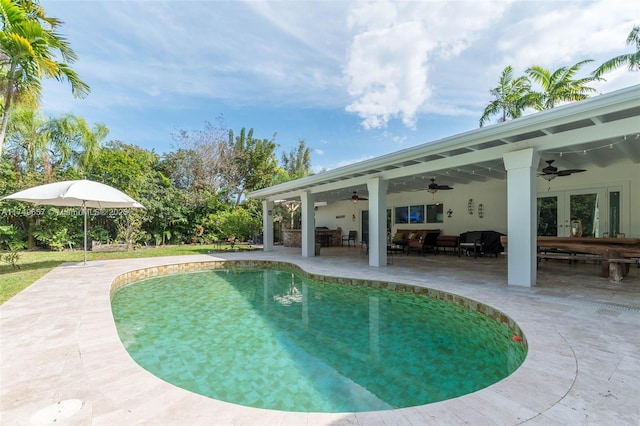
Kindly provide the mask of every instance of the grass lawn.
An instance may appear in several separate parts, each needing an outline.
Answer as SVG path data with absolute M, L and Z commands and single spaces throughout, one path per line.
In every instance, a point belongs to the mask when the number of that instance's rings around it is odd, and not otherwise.
M 0 305 L 17 294 L 54 268 L 65 262 L 83 262 L 83 251 L 64 251 L 60 252 L 48 251 L 22 251 L 19 256 L 18 264 L 20 269 L 15 268 L 5 261 L 0 261 Z M 204 254 L 214 251 L 226 250 L 230 247 L 209 245 L 182 245 L 178 246 L 154 247 L 131 251 L 103 252 L 87 252 L 87 261 L 92 261 L 114 259 L 152 257 L 197 254 Z M 0 257 L 6 253 L 0 252 Z

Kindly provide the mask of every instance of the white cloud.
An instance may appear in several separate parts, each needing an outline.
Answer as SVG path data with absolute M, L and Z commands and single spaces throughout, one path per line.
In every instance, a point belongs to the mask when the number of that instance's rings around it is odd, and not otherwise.
M 430 49 L 429 42 L 421 25 L 416 22 L 405 22 L 382 30 L 365 32 L 355 37 L 346 71 L 349 78 L 349 94 L 357 99 L 347 107 L 347 111 L 358 113 L 363 119 L 363 125 L 366 129 L 384 127 L 390 118 L 399 116 L 407 127 L 414 127 L 416 111 L 429 95 L 429 89 L 426 83 L 427 66 L 425 52 Z
M 545 3 L 548 7 L 529 16 L 519 11 L 519 15 L 525 17 L 516 19 L 504 28 L 496 48 L 503 56 L 503 64 L 513 64 L 517 72 L 522 72 L 531 65 L 538 65 L 553 70 L 563 66 L 570 66 L 584 59 L 593 59 L 594 63 L 586 64 L 578 77 L 586 76 L 605 60 L 616 55 L 611 53 L 618 50 L 619 54 L 629 52 L 624 43 L 634 24 L 638 24 L 637 19 L 640 14 L 640 3 L 623 0 L 601 0 L 585 2 L 553 2 Z
M 349 94 L 354 100 L 345 108 L 349 112 L 354 112 L 362 118 L 362 125 L 365 129 L 384 128 L 391 119 L 400 118 L 406 127 L 414 128 L 417 114 L 432 94 L 429 71 L 437 61 L 449 60 L 459 55 L 472 44 L 479 31 L 487 27 L 501 16 L 509 6 L 509 2 L 458 1 L 454 2 L 402 2 L 394 3 L 384 1 L 358 3 L 350 13 L 349 22 L 355 32 L 350 48 L 348 62 L 344 71 Z
M 387 130 L 384 130 L 380 136 L 379 139 L 382 141 L 389 141 L 396 145 L 400 146 L 404 144 L 404 143 L 407 139 L 407 135 L 401 135 L 395 134 Z

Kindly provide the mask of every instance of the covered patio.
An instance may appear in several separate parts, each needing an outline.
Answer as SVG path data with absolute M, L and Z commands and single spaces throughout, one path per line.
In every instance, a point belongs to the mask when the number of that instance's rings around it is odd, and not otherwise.
M 640 238 L 640 128 L 640 85 L 638 85 L 502 123 L 431 142 L 351 165 L 253 192 L 249 196 L 263 200 L 263 224 L 265 251 L 273 250 L 273 207 L 277 200 L 298 200 L 302 207 L 301 252 L 302 257 L 315 257 L 315 229 L 317 225 L 339 227 L 345 230 L 359 228 L 360 235 L 366 234 L 369 242 L 368 266 L 387 267 L 387 240 L 389 231 L 388 211 L 399 205 L 425 204 L 429 198 L 457 213 L 438 224 L 444 234 L 459 234 L 471 227 L 494 230 L 509 235 L 506 282 L 510 285 L 529 287 L 537 286 L 536 243 L 538 218 L 537 200 L 547 194 L 558 200 L 557 222 L 553 224 L 553 235 L 568 236 L 572 213 L 563 200 L 591 191 L 595 193 L 598 217 L 593 223 L 593 238 L 614 234 Z M 586 170 L 582 173 L 538 177 L 539 171 L 549 160 L 560 170 Z M 436 178 L 439 184 L 454 185 L 454 191 L 428 191 L 429 181 Z M 486 211 L 483 216 L 474 204 L 479 198 Z M 354 193 L 368 201 L 349 200 Z M 363 225 L 363 213 L 366 209 L 368 226 Z M 327 204 L 315 210 L 316 202 Z M 470 216 L 465 216 L 468 201 Z

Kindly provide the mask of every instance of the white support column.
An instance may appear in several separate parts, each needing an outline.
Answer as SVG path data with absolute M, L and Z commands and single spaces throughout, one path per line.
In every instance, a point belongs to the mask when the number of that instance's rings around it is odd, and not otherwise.
M 504 164 L 507 171 L 507 214 L 508 226 L 507 230 L 508 244 L 508 284 L 529 287 L 535 286 L 536 280 L 536 250 L 537 246 L 536 207 L 536 171 L 539 161 L 539 153 L 530 147 L 529 149 L 507 153 L 503 155 Z
M 311 257 L 315 256 L 315 225 L 314 196 L 310 192 L 306 191 L 301 194 L 301 213 L 302 221 L 301 228 L 302 250 L 302 257 Z
M 273 249 L 274 234 L 273 219 L 273 211 L 274 205 L 273 201 L 267 200 L 262 200 L 263 214 L 263 251 L 272 251 Z
M 387 266 L 386 226 L 386 197 L 388 185 L 388 181 L 381 178 L 375 178 L 367 182 L 367 187 L 369 195 L 369 266 Z

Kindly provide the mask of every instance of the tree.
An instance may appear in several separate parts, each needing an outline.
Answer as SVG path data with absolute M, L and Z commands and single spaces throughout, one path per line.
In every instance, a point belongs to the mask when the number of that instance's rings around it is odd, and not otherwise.
M 104 145 L 97 158 L 88 171 L 88 178 L 110 185 L 126 193 L 132 197 L 137 199 L 138 191 L 142 188 L 145 181 L 150 180 L 152 176 L 156 173 L 156 169 L 159 158 L 157 154 L 134 145 L 127 144 L 119 141 L 112 141 Z
M 292 149 L 289 153 L 282 153 L 282 167 L 287 172 L 289 180 L 292 180 L 308 176 L 312 174 L 311 167 L 311 154 L 310 149 L 306 147 L 304 139 L 300 139 L 297 148 Z
M 529 79 L 524 75 L 514 79 L 513 74 L 513 67 L 507 66 L 503 70 L 499 79 L 499 85 L 489 91 L 495 99 L 489 103 L 485 109 L 479 123 L 481 128 L 488 121 L 491 116 L 500 115 L 499 121 L 503 122 L 510 118 L 517 118 L 521 116 L 531 92 Z
M 109 132 L 108 128 L 102 123 L 97 123 L 91 128 L 85 119 L 71 114 L 66 114 L 61 117 L 50 120 L 47 125 L 50 139 L 50 145 L 57 148 L 57 150 L 64 153 L 64 160 L 69 161 L 71 166 L 78 170 L 81 174 L 86 172 L 93 162 L 97 160 L 103 141 L 107 136 Z
M 185 201 L 191 208 L 197 208 L 208 202 L 209 198 L 219 196 L 223 188 L 220 187 L 221 181 L 219 174 L 219 169 L 210 169 L 205 165 L 211 163 L 194 149 L 180 149 L 176 151 L 167 153 L 164 155 L 160 164 L 160 171 L 169 179 L 175 187 L 184 193 L 186 199 Z
M 195 131 L 181 130 L 172 136 L 179 145 L 179 149 L 174 153 L 167 154 L 164 159 L 169 168 L 165 170 L 166 175 L 171 178 L 178 187 L 185 189 L 194 189 L 195 191 L 206 190 L 216 194 L 223 190 L 227 183 L 225 176 L 232 165 L 231 149 L 228 145 L 228 130 L 221 115 L 217 120 L 217 126 L 207 122 L 204 129 Z
M 246 208 L 240 207 L 229 211 L 222 211 L 214 215 L 212 220 L 216 222 L 220 233 L 230 239 L 250 240 L 260 232 L 262 226 L 261 219 Z
M 564 67 L 559 68 L 553 72 L 540 66 L 533 66 L 527 69 L 526 73 L 530 79 L 540 84 L 542 92 L 532 92 L 528 103 L 539 111 L 550 109 L 560 103 L 577 101 L 587 99 L 590 93 L 595 93 L 597 90 L 587 85 L 590 83 L 601 79 L 594 76 L 577 79 L 572 79 L 583 65 L 593 60 L 583 60 L 568 68 Z
M 235 195 L 235 206 L 238 206 L 248 192 L 268 186 L 272 183 L 278 166 L 275 151 L 277 145 L 273 139 L 258 139 L 253 137 L 253 128 L 246 132 L 246 128 L 242 128 L 240 134 L 234 138 L 234 132 L 229 130 L 229 141 L 228 145 L 232 148 L 232 160 L 233 167 L 228 175 L 230 190 L 229 195 Z
M 636 71 L 640 70 L 640 25 L 635 25 L 626 40 L 626 45 L 635 46 L 636 51 L 634 53 L 630 53 L 617 56 L 605 62 L 593 72 L 594 77 L 599 78 L 603 74 L 621 66 L 627 64 L 629 71 Z
M 155 220 L 161 221 L 159 227 L 164 228 L 168 226 L 166 223 L 176 216 L 175 211 L 179 211 L 184 204 L 182 199 L 176 199 L 167 195 L 168 193 L 164 187 L 168 185 L 168 179 L 163 179 L 158 170 L 159 158 L 157 154 L 134 145 L 127 144 L 119 141 L 110 141 L 100 150 L 96 159 L 90 166 L 87 172 L 88 177 L 93 180 L 104 183 L 119 189 L 140 202 L 146 208 L 134 212 L 127 210 L 118 211 L 115 218 L 103 215 L 91 216 L 92 227 L 98 225 L 107 230 L 112 238 L 117 236 L 128 244 L 133 244 L 135 239 L 147 240 L 147 236 L 141 233 L 148 222 Z M 162 206 L 169 206 L 171 211 L 164 214 L 161 219 L 153 216 L 162 211 Z
M 96 159 L 103 140 L 108 133 L 108 129 L 102 124 L 95 124 L 92 130 L 84 119 L 70 114 L 57 118 L 45 120 L 36 109 L 19 108 L 13 111 L 10 125 L 7 132 L 8 150 L 12 155 L 16 168 L 24 165 L 23 173 L 34 173 L 38 171 L 44 171 L 44 182 L 50 182 L 58 170 L 68 168 L 75 170 L 80 174 Z
M 44 159 L 47 147 L 49 137 L 45 119 L 41 116 L 37 110 L 27 109 L 22 109 L 14 111 L 9 132 L 9 143 L 12 148 L 11 152 L 15 169 L 18 174 L 23 176 L 36 173 L 36 171 L 44 171 Z
M 2 154 L 12 101 L 15 95 L 26 90 L 32 90 L 39 95 L 41 78 L 54 78 L 60 81 L 68 81 L 71 85 L 73 96 L 84 97 L 90 92 L 89 87 L 70 66 L 77 60 L 77 56 L 67 41 L 57 30 L 62 23 L 59 19 L 46 16 L 43 8 L 35 0 L 0 0 L 0 16 L 2 27 L 0 34 L 0 65 L 2 70 L 4 104 L 1 111 L 2 117 L 0 128 L 0 155 Z

